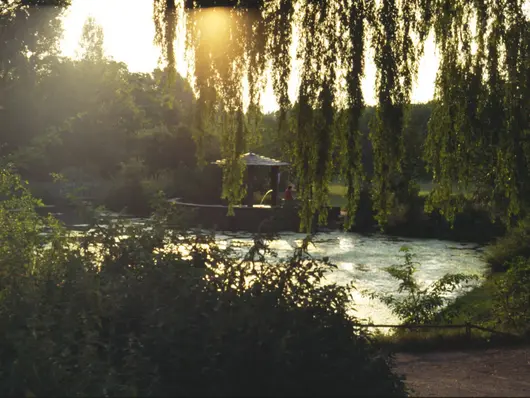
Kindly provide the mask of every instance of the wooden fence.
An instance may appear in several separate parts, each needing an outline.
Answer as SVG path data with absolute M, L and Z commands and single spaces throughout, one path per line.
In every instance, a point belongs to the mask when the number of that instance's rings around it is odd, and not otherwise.
M 356 325 L 360 327 L 371 328 L 387 328 L 408 329 L 412 330 L 417 329 L 465 329 L 466 337 L 471 338 L 471 333 L 473 329 L 482 331 L 487 332 L 501 336 L 514 338 L 516 336 L 512 334 L 492 329 L 469 323 L 465 323 L 461 324 L 432 325 L 421 324 L 415 325 L 399 324 L 401 325 L 375 324 L 362 324 Z

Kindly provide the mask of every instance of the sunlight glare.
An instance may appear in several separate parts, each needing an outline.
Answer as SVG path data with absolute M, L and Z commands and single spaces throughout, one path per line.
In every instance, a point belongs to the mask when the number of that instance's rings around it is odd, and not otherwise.
M 88 17 L 92 16 L 103 27 L 105 38 L 105 54 L 116 61 L 125 63 L 131 72 L 150 73 L 159 66 L 160 50 L 153 43 L 155 32 L 153 20 L 153 0 L 72 0 L 72 4 L 66 12 L 63 19 L 64 27 L 64 36 L 61 44 L 62 54 L 67 57 L 76 58 L 83 25 Z M 413 102 L 426 102 L 432 99 L 434 91 L 434 83 L 438 66 L 438 57 L 436 53 L 432 33 L 425 44 L 425 52 L 420 61 L 419 72 L 413 88 L 412 98 Z M 201 27 L 205 38 L 221 48 L 225 45 L 223 32 L 229 22 L 229 11 L 220 7 L 201 11 L 202 17 Z M 373 61 L 373 49 L 367 50 L 365 74 L 361 82 L 366 104 L 371 105 L 376 104 L 375 85 L 375 67 Z M 185 57 L 185 21 L 181 18 L 175 43 L 177 70 L 180 75 L 188 77 L 192 70 L 189 66 L 190 61 Z M 293 40 L 290 51 L 292 58 L 292 71 L 288 86 L 291 102 L 296 101 L 300 77 L 299 73 L 301 62 L 294 58 L 299 39 L 296 25 L 293 34 Z M 277 110 L 278 105 L 273 92 L 270 70 L 266 74 L 266 82 L 264 91 L 261 95 L 262 110 L 267 113 Z M 243 100 L 248 104 L 248 97 Z
M 195 10 L 188 13 L 188 18 L 197 19 L 196 23 L 202 36 L 201 39 L 206 41 L 213 47 L 225 47 L 224 39 L 226 38 L 227 29 L 230 23 L 230 11 L 224 7 L 213 7 L 201 10 Z
M 155 31 L 152 16 L 152 1 L 138 0 L 98 0 L 73 0 L 63 20 L 64 28 L 64 35 L 61 45 L 63 55 L 69 57 L 76 58 L 76 52 L 78 48 L 83 26 L 87 18 L 91 16 L 103 27 L 105 42 L 104 46 L 106 55 L 119 62 L 124 62 L 132 72 L 152 72 L 157 66 L 160 51 L 153 44 L 153 40 Z

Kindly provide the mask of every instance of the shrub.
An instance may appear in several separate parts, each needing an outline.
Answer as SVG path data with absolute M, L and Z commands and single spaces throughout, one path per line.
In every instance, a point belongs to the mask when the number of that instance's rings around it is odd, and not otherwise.
M 487 257 L 487 262 L 490 264 L 492 271 L 496 272 L 505 271 L 508 265 L 516 258 L 521 256 L 526 258 L 530 258 L 530 218 L 525 219 L 520 221 L 517 226 L 508 231 L 506 235 L 500 238 L 492 245 L 488 248 Z
M 496 282 L 496 288 L 494 296 L 494 312 L 500 324 L 506 328 L 520 332 L 530 332 L 530 259 L 519 257 L 508 263 L 508 270 Z
M 222 169 L 216 165 L 208 165 L 200 169 L 195 167 L 191 167 L 181 164 L 175 171 L 175 195 L 185 201 L 189 202 L 205 204 L 218 204 L 221 202 L 222 190 Z
M 138 158 L 132 158 L 125 162 L 121 162 L 119 172 L 114 176 L 112 188 L 105 199 L 104 204 L 114 211 L 121 211 L 125 209 L 132 214 L 145 216 L 149 214 L 150 208 L 151 191 L 155 186 L 156 180 L 151 180 L 147 179 L 148 171 L 143 160 Z
M 115 396 L 120 395 L 149 396 L 281 396 L 292 395 L 405 396 L 403 381 L 391 371 L 391 358 L 381 355 L 350 314 L 348 287 L 322 283 L 322 277 L 333 265 L 313 258 L 307 254 L 307 241 L 285 262 L 272 261 L 265 241 L 258 239 L 244 258 L 238 257 L 230 248 L 221 250 L 210 237 L 165 230 L 165 219 L 171 209 L 163 209 L 142 225 L 127 224 L 121 220 L 96 224 L 84 237 L 70 235 L 51 219 L 41 219 L 33 210 L 35 203 L 16 177 L 2 173 L 2 190 L 10 199 L 1 203 L 0 300 L 0 390 L 5 395 Z
M 452 299 L 447 295 L 468 284 L 472 281 L 477 280 L 477 276 L 473 275 L 457 274 L 446 274 L 440 279 L 425 287 L 420 286 L 414 276 L 420 263 L 413 261 L 414 255 L 407 246 L 403 246 L 400 251 L 404 253 L 404 259 L 403 263 L 393 265 L 385 269 L 391 276 L 399 281 L 398 295 L 390 294 L 377 294 L 367 292 L 370 297 L 379 300 L 389 307 L 393 314 L 397 316 L 404 324 L 416 325 L 433 323 L 438 317 L 441 311 Z M 453 314 L 449 313 L 445 313 L 446 318 L 445 321 L 450 321 Z

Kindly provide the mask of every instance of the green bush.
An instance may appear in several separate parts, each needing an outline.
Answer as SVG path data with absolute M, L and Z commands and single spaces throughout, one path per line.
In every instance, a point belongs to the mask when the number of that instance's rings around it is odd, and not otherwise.
M 287 262 L 268 262 L 266 242 L 258 239 L 244 259 L 229 249 L 221 250 L 210 236 L 198 236 L 165 229 L 165 218 L 171 211 L 165 208 L 144 225 L 126 224 L 118 220 L 95 226 L 83 236 L 70 235 L 51 218 L 41 219 L 34 211 L 36 203 L 14 175 L 2 171 L 2 192 L 8 199 L 0 202 L 0 334 L 0 390 L 4 396 L 118 396 L 284 396 L 291 395 L 405 396 L 403 381 L 391 371 L 392 360 L 377 350 L 350 314 L 350 290 L 346 287 L 319 283 L 332 265 L 308 256 L 306 241 Z
M 521 257 L 518 257 L 508 263 L 508 270 L 496 282 L 496 288 L 494 296 L 494 312 L 499 322 L 504 328 L 522 333 L 530 333 L 530 259 Z
M 518 257 L 523 256 L 521 257 L 530 258 L 530 218 L 525 219 L 520 221 L 517 226 L 508 231 L 506 235 L 500 238 L 492 245 L 488 248 L 487 255 L 487 261 L 490 265 L 493 272 L 501 272 L 506 270 L 509 263 Z
M 181 164 L 175 171 L 175 186 L 174 188 L 175 196 L 181 198 L 183 201 L 204 204 L 217 204 L 221 203 L 222 189 L 222 169 L 216 165 L 208 165 L 200 169 L 196 167 L 191 167 Z
M 405 246 L 400 249 L 404 254 L 403 263 L 393 265 L 385 269 L 391 276 L 399 281 L 398 294 L 377 294 L 367 292 L 370 297 L 374 299 L 378 299 L 390 308 L 393 314 L 397 316 L 404 324 L 409 325 L 429 324 L 439 320 L 440 311 L 452 301 L 448 294 L 453 292 L 471 282 L 478 279 L 476 275 L 454 274 L 447 274 L 438 280 L 427 286 L 421 286 L 415 278 L 415 274 L 419 265 L 418 262 L 413 261 L 414 254 Z M 450 321 L 455 314 L 444 312 L 445 317 L 444 321 Z
M 495 328 L 497 324 L 497 318 L 493 312 L 494 295 L 497 288 L 496 282 L 503 274 L 490 275 L 479 285 L 459 296 L 456 300 L 441 311 L 440 317 L 445 320 L 448 313 L 453 322 L 462 324 L 467 323 L 465 322 L 490 328 Z M 450 314 L 456 314 L 453 316 Z
M 125 210 L 130 213 L 140 216 L 146 216 L 150 214 L 152 205 L 151 204 L 153 198 L 161 191 L 166 192 L 170 192 L 173 184 L 173 176 L 171 172 L 164 170 L 160 171 L 156 174 L 150 175 L 142 159 L 132 158 L 127 162 L 121 163 L 119 171 L 113 179 L 113 186 L 103 203 L 112 210 L 119 211 Z

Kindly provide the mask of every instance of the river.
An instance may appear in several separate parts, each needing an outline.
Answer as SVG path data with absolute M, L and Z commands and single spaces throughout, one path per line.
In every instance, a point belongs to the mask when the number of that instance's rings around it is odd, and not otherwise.
M 417 272 L 417 278 L 421 284 L 429 284 L 437 280 L 447 273 L 462 273 L 478 275 L 482 280 L 486 265 L 483 256 L 483 247 L 476 244 L 454 242 L 431 239 L 420 239 L 398 238 L 380 234 L 366 235 L 338 231 L 315 234 L 314 245 L 310 246 L 309 253 L 318 257 L 329 257 L 331 262 L 339 267 L 326 276 L 327 281 L 345 284 L 353 281 L 356 287 L 353 297 L 355 316 L 366 322 L 370 321 L 378 324 L 391 323 L 398 321 L 385 305 L 360 293 L 365 290 L 381 293 L 397 292 L 398 282 L 385 271 L 386 267 L 403 261 L 403 253 L 400 253 L 400 248 L 405 245 L 411 248 L 420 267 Z M 300 244 L 305 235 L 298 233 L 282 233 L 269 245 L 282 259 L 292 254 L 295 247 Z M 222 248 L 231 243 L 236 251 L 246 252 L 253 242 L 251 233 L 239 232 L 241 233 L 216 233 L 216 240 Z M 76 229 L 84 229 L 87 225 L 70 225 Z M 143 219 L 136 219 L 132 222 L 143 223 Z
M 437 280 L 447 273 L 462 273 L 478 275 L 482 279 L 486 266 L 483 256 L 483 248 L 475 244 L 426 239 L 415 239 L 395 238 L 380 234 L 367 236 L 354 233 L 338 232 L 317 233 L 314 240 L 315 245 L 309 247 L 309 253 L 317 257 L 327 256 L 339 267 L 326 276 L 328 281 L 344 284 L 353 281 L 357 289 L 353 298 L 356 311 L 355 315 L 360 319 L 380 324 L 398 321 L 386 306 L 363 295 L 359 292 L 366 290 L 382 293 L 396 292 L 398 284 L 384 269 L 388 266 L 402 262 L 403 254 L 399 250 L 404 245 L 410 247 L 415 255 L 415 260 L 421 264 L 417 273 L 417 277 L 421 284 L 429 284 Z M 306 235 L 294 233 L 282 233 L 277 240 L 271 242 L 270 247 L 281 257 L 286 257 L 293 253 L 294 249 Z M 216 239 L 220 244 L 236 243 L 242 253 L 252 244 L 252 235 L 244 233 L 230 234 L 217 234 Z

